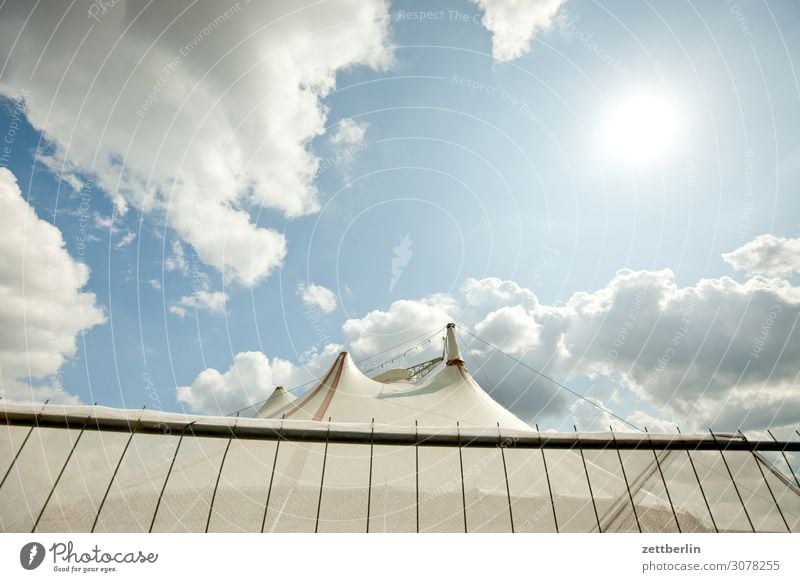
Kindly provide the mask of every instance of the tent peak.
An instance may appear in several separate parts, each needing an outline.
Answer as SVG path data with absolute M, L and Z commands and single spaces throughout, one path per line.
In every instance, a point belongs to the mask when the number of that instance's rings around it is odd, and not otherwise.
M 257 415 L 262 418 L 268 418 L 273 416 L 278 411 L 286 407 L 297 399 L 297 398 L 283 387 L 283 386 L 279 386 L 275 387 L 258 412 Z
M 447 333 L 447 360 L 446 365 L 451 366 L 449 365 L 463 366 L 464 362 L 461 356 L 455 334 L 455 323 L 448 323 L 446 327 Z

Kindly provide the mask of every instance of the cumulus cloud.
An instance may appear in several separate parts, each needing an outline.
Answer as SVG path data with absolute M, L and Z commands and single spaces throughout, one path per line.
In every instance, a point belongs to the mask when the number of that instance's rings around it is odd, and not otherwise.
M 555 322 L 549 321 L 540 324 L 535 322 L 522 305 L 497 307 L 492 301 L 469 305 L 467 296 L 489 295 L 498 285 L 498 279 L 489 278 L 481 280 L 468 279 L 459 291 L 453 294 L 437 294 L 417 300 L 397 300 L 386 310 L 374 310 L 362 318 L 348 320 L 342 326 L 348 348 L 358 357 L 365 357 L 399 345 L 401 351 L 414 345 L 423 337 L 442 328 L 446 322 L 458 323 L 461 348 L 470 369 L 477 380 L 494 398 L 526 421 L 533 421 L 546 415 L 556 415 L 565 411 L 568 401 L 557 389 L 521 364 L 474 339 L 470 333 L 489 332 L 483 339 L 501 347 L 514 348 L 514 356 L 525 364 L 540 370 L 550 370 L 553 358 L 543 350 L 525 350 L 524 346 L 534 345 L 537 337 L 551 337 L 554 333 L 548 328 Z M 440 355 L 443 351 L 443 329 L 440 337 L 436 335 L 427 343 L 398 359 L 393 365 L 410 365 Z M 533 325 L 530 331 L 514 322 L 514 331 L 502 329 L 501 322 L 508 323 L 509 308 L 514 313 L 526 314 L 525 322 Z
M 567 416 L 568 420 L 561 429 L 570 431 L 574 427 L 583 432 L 598 431 L 608 431 L 610 427 L 614 432 L 639 432 L 635 427 L 646 428 L 649 432 L 677 434 L 676 423 L 659 418 L 640 410 L 635 410 L 626 417 L 621 415 L 615 415 L 611 413 L 619 402 L 613 399 L 603 400 L 593 396 L 584 399 L 576 399 L 570 407 Z M 620 419 L 625 417 L 625 422 Z
M 375 353 L 453 319 L 460 324 L 468 358 L 479 382 L 495 390 L 495 397 L 526 419 L 578 415 L 585 422 L 590 414 L 599 415 L 594 406 L 573 409 L 573 399 L 523 366 L 468 335 L 474 333 L 526 365 L 568 383 L 579 378 L 602 380 L 623 389 L 637 408 L 628 419 L 635 423 L 665 423 L 695 430 L 710 427 L 727 430 L 788 426 L 800 419 L 800 396 L 797 392 L 795 363 L 800 360 L 800 289 L 787 282 L 756 277 L 742 283 L 727 277 L 701 280 L 692 286 L 679 287 L 672 271 L 621 271 L 603 289 L 576 293 L 562 306 L 540 304 L 532 293 L 513 282 L 494 279 L 468 280 L 458 294 L 395 302 L 389 307 L 346 322 L 343 328 L 347 341 L 358 354 Z M 655 412 L 655 416 L 640 409 L 644 406 Z M 598 417 L 596 421 L 607 426 L 607 419 Z
M 267 398 L 276 385 L 282 385 L 291 389 L 321 376 L 332 363 L 341 346 L 329 343 L 321 352 L 311 350 L 302 355 L 298 363 L 293 363 L 277 357 L 271 359 L 261 352 L 241 352 L 235 355 L 233 363 L 229 369 L 222 373 L 212 367 L 201 372 L 190 385 L 177 387 L 177 400 L 194 412 L 206 414 L 227 414 L 263 400 Z M 250 410 L 255 412 L 257 406 Z
M 77 403 L 78 398 L 64 391 L 55 377 L 64 363 L 76 355 L 78 335 L 105 321 L 104 311 L 97 305 L 94 293 L 82 291 L 89 278 L 89 270 L 86 265 L 73 259 L 66 250 L 61 232 L 53 225 L 39 218 L 23 198 L 14 176 L 9 170 L 0 167 L 0 289 L 0 395 L 9 400 L 43 400 L 49 398 L 52 402 Z
M 363 142 L 367 128 L 367 123 L 347 118 L 339 122 L 330 138 L 331 143 L 336 144 L 359 144 Z
M 752 241 L 733 251 L 722 255 L 723 260 L 737 270 L 745 271 L 770 277 L 784 277 L 800 272 L 800 239 L 783 238 L 770 234 L 765 234 L 757 237 Z
M 538 32 L 548 29 L 552 24 L 560 7 L 567 2 L 565 0 L 473 0 L 484 12 L 482 23 L 485 28 L 492 33 L 492 53 L 494 58 L 499 61 L 511 61 L 528 52 L 532 41 Z
M 628 432 L 633 428 L 607 412 L 611 408 L 599 399 L 595 397 L 589 397 L 585 400 L 581 399 L 577 400 L 570 406 L 568 416 L 572 424 L 580 431 L 608 431 L 610 427 L 615 431 L 621 431 Z M 565 427 L 568 430 L 573 427 Z
M 400 300 L 393 303 L 388 310 L 373 310 L 361 318 L 347 320 L 342 327 L 346 343 L 356 358 L 366 357 L 385 350 L 399 344 L 410 342 L 417 338 L 435 331 L 446 323 L 454 320 L 459 308 L 457 301 L 449 295 L 439 294 L 418 300 Z
M 255 285 L 281 264 L 287 252 L 285 236 L 270 224 L 271 213 L 261 213 L 260 223 L 254 222 L 249 209 L 270 209 L 292 218 L 318 211 L 319 205 L 314 180 L 320 162 L 307 144 L 324 131 L 327 112 L 321 100 L 334 88 L 337 72 L 357 66 L 380 68 L 390 64 L 388 4 L 383 0 L 311 2 L 280 1 L 224 4 L 183 0 L 155 5 L 145 0 L 127 0 L 88 14 L 86 2 L 69 5 L 53 0 L 32 4 L 22 1 L 5 2 L 0 23 L 0 58 L 5 62 L 0 93 L 13 100 L 23 100 L 27 119 L 50 143 L 39 159 L 73 182 L 76 176 L 94 182 L 110 195 L 120 216 L 130 207 L 164 215 L 182 240 L 192 246 L 202 261 L 245 286 Z
M 246 404 L 249 397 L 255 399 L 267 394 L 274 382 L 274 376 L 292 368 L 291 362 L 276 358 L 271 361 L 262 352 L 244 352 L 236 354 L 232 366 L 223 374 L 212 368 L 202 371 L 189 386 L 182 386 L 177 389 L 177 400 L 187 405 L 192 411 L 208 413 L 226 414 Z
M 564 343 L 572 369 L 586 373 L 617 377 L 641 399 L 669 412 L 676 423 L 731 428 L 746 425 L 765 413 L 758 410 L 777 395 L 786 395 L 785 384 L 793 384 L 797 371 L 793 363 L 800 357 L 800 338 L 796 326 L 800 311 L 800 290 L 785 282 L 756 278 L 740 283 L 726 277 L 702 280 L 692 287 L 678 287 L 670 270 L 655 272 L 621 271 L 604 290 L 590 294 L 576 294 L 565 308 L 573 311 L 573 320 L 564 334 Z M 782 408 L 772 410 L 785 421 L 800 414 L 800 396 L 787 397 Z M 724 418 L 720 412 L 740 398 L 742 406 Z M 742 398 L 747 393 L 773 395 L 766 399 Z
M 411 365 L 442 353 L 442 338 L 435 333 L 449 320 L 458 323 L 462 352 L 474 377 L 494 398 L 527 421 L 560 425 L 565 418 L 587 430 L 623 429 L 626 425 L 584 400 L 578 400 L 533 370 L 586 389 L 577 389 L 598 405 L 613 410 L 637 426 L 671 432 L 676 424 L 686 430 L 757 430 L 795 426 L 800 414 L 796 364 L 800 359 L 800 288 L 785 280 L 754 277 L 742 282 L 726 277 L 703 279 L 687 287 L 678 285 L 672 270 L 638 271 L 623 268 L 600 290 L 574 293 L 564 305 L 542 304 L 531 290 L 511 281 L 494 278 L 468 279 L 457 292 L 395 301 L 387 308 L 345 321 L 341 329 L 348 349 L 358 360 L 394 347 L 395 366 Z M 430 342 L 402 354 L 428 334 Z M 385 359 L 383 355 L 365 365 L 376 364 Z M 333 361 L 331 353 L 323 369 Z
M 337 303 L 335 294 L 329 289 L 323 286 L 311 283 L 309 285 L 303 286 L 298 290 L 302 300 L 307 306 L 318 308 L 325 313 L 330 313 L 335 310 Z
M 218 291 L 211 291 L 204 289 L 198 289 L 191 295 L 181 297 L 176 303 L 169 306 L 169 312 L 174 314 L 183 319 L 190 310 L 195 311 L 205 311 L 217 314 L 224 314 L 226 302 L 229 298 L 226 292 Z
M 534 312 L 527 310 L 521 305 L 505 306 L 491 312 L 475 326 L 476 333 L 493 344 L 512 354 L 524 354 L 536 349 L 540 343 L 541 325 L 537 320 Z
M 528 307 L 535 307 L 538 302 L 535 294 L 531 291 L 522 287 L 515 282 L 492 277 L 488 277 L 478 280 L 473 278 L 467 279 L 462 289 L 469 306 L 481 306 L 489 304 L 498 306 L 505 305 L 515 305 L 519 304 Z

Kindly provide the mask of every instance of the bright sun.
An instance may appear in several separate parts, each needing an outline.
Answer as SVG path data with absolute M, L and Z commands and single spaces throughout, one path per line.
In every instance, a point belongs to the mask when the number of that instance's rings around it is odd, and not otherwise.
M 605 130 L 606 144 L 611 154 L 625 160 L 637 162 L 651 160 L 662 155 L 672 143 L 676 132 L 677 117 L 674 109 L 664 100 L 650 95 L 638 94 L 621 101 L 609 118 Z

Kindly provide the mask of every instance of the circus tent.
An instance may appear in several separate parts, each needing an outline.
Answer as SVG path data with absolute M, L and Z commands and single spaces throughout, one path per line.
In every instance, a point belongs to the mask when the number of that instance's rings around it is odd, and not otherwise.
M 448 325 L 444 355 L 408 368 L 391 368 L 369 378 L 344 351 L 321 378 L 298 397 L 278 386 L 254 416 L 206 416 L 89 406 L 65 406 L 0 402 L 0 532 L 602 532 L 800 532 L 800 439 L 779 440 L 736 434 L 662 434 L 639 432 L 562 433 L 538 431 L 495 401 L 472 377 L 457 345 L 456 327 Z

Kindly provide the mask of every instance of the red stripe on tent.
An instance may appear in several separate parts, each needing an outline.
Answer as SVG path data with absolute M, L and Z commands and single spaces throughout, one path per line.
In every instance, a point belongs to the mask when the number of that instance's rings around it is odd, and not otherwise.
M 313 420 L 320 421 L 324 416 L 332 400 L 339 383 L 344 365 L 346 353 L 343 352 L 340 356 L 339 364 L 336 376 L 320 407 L 314 415 Z
M 344 352 L 337 357 L 337 360 L 320 383 L 316 388 L 299 402 L 295 404 L 293 408 L 288 412 L 284 414 L 284 418 L 287 418 L 303 408 L 302 407 L 319 393 L 321 389 L 325 386 L 331 376 L 344 356 Z

